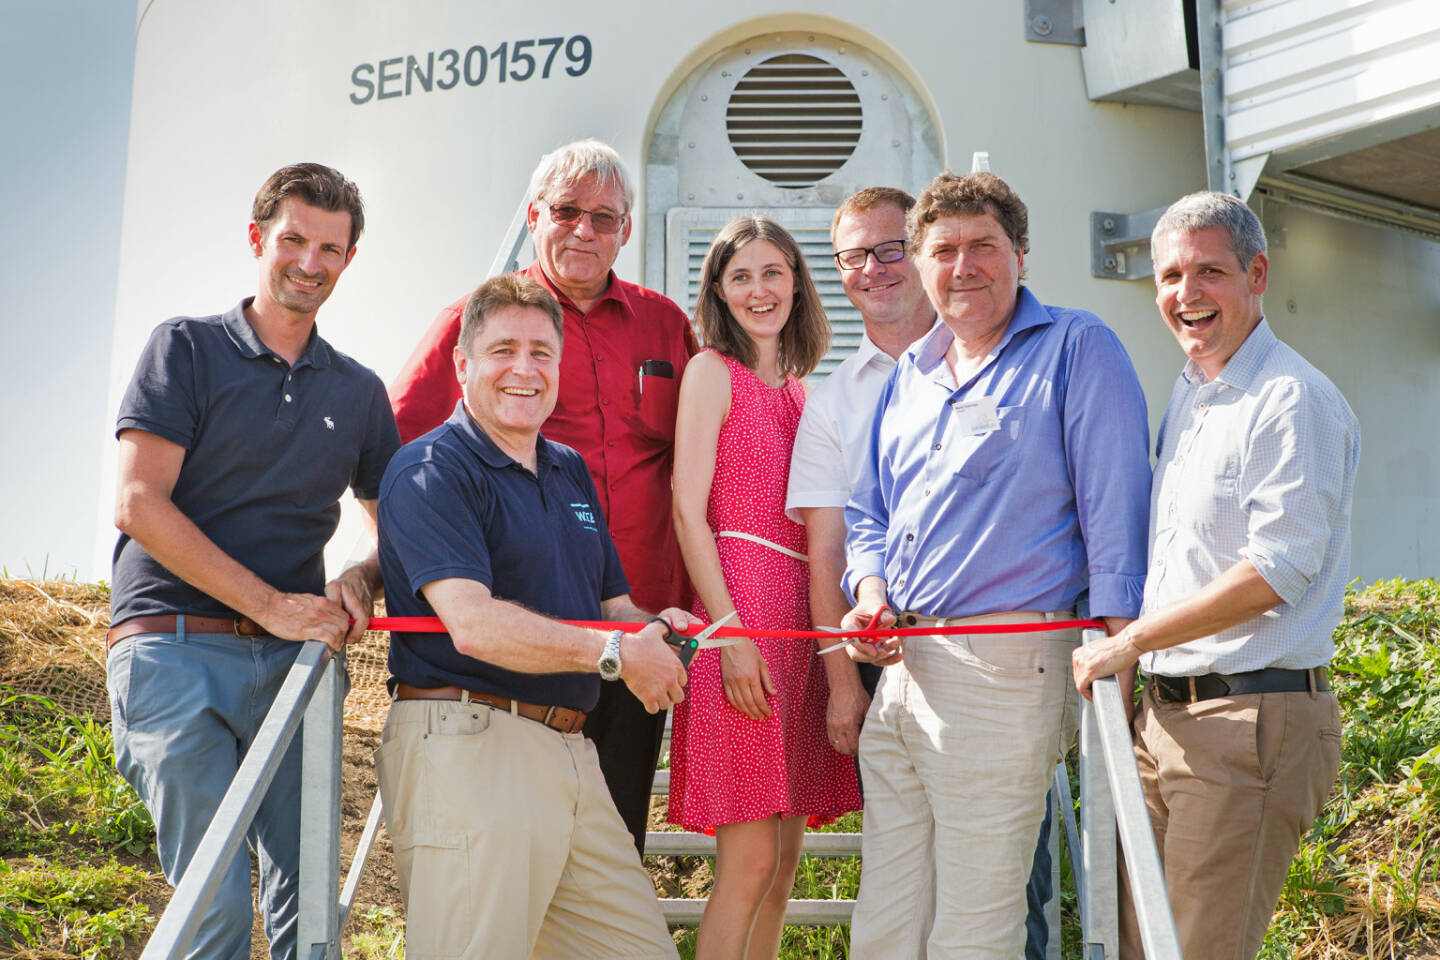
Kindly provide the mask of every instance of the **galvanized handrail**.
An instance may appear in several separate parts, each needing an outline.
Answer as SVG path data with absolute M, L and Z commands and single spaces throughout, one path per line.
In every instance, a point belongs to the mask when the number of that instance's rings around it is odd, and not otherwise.
M 505 232 L 501 243 L 493 259 L 485 279 L 516 271 L 520 268 L 519 257 L 525 242 L 529 235 L 527 219 L 529 202 L 526 196 L 522 195 L 519 205 Z
M 1083 881 L 1078 874 L 1085 960 L 1106 960 L 1118 956 L 1118 881 L 1116 847 L 1116 825 L 1124 851 L 1131 892 L 1145 953 L 1149 960 L 1182 960 L 1162 869 L 1135 760 L 1129 721 L 1118 679 L 1112 676 L 1093 682 L 1093 701 L 1082 701 L 1080 752 Z M 1103 630 L 1083 630 L 1082 641 L 1088 643 L 1105 638 Z
M 240 849 L 250 825 L 304 716 L 308 732 L 312 725 L 318 729 L 334 724 L 338 743 L 339 698 L 326 697 L 320 706 L 331 714 L 323 717 L 311 712 L 312 698 L 327 672 L 335 682 L 343 670 L 343 656 L 333 656 L 329 647 L 321 641 L 305 641 L 254 741 L 242 761 L 198 847 L 143 952 L 141 960 L 179 960 L 184 957 L 227 869 Z M 338 795 L 335 806 L 335 861 L 338 865 Z M 307 925 L 303 915 L 306 896 L 302 877 L 302 929 Z

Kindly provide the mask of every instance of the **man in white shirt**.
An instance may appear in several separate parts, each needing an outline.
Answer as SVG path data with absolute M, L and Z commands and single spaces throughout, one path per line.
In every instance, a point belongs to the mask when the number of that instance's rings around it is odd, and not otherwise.
M 810 605 L 814 623 L 836 627 L 851 605 L 840 586 L 846 565 L 844 507 L 858 478 L 879 395 L 896 364 L 896 358 L 935 325 L 936 318 L 905 245 L 906 215 L 915 202 L 909 193 L 890 187 L 871 187 L 851 195 L 838 209 L 830 230 L 843 287 L 864 321 L 865 336 L 856 352 L 819 384 L 808 397 L 795 440 L 787 493 L 787 515 L 806 525 L 811 574 Z M 830 690 L 826 732 L 838 752 L 855 756 L 861 726 L 881 669 L 868 663 L 860 667 L 841 651 L 824 658 Z
M 1149 565 L 1141 617 L 1114 636 L 1074 651 L 1075 684 L 1086 696 L 1094 679 L 1119 673 L 1123 689 L 1132 689 L 1137 660 L 1147 673 L 1143 702 L 1134 725 L 1135 749 L 1184 956 L 1246 960 L 1257 955 L 1298 844 L 1329 795 L 1338 769 L 1342 729 L 1327 670 L 1348 577 L 1351 505 L 1360 443 L 1357 419 L 1334 384 L 1271 332 L 1261 309 L 1269 273 L 1264 233 L 1252 210 L 1232 195 L 1205 192 L 1181 198 L 1164 213 L 1151 236 L 1158 307 L 1188 359 L 1161 424 L 1151 496 Z M 1121 958 L 1143 957 L 1132 910 L 1122 908 Z

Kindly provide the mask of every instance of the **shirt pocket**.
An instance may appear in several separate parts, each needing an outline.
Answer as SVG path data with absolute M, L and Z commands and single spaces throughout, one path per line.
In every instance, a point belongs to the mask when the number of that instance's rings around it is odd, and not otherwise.
M 677 408 L 678 388 L 675 378 L 654 375 L 641 375 L 639 379 L 639 426 L 642 433 L 651 438 L 667 444 L 673 443 Z
M 977 486 L 984 485 L 1007 479 L 1015 472 L 1019 461 L 1018 450 L 1024 422 L 1024 408 L 1019 406 L 997 408 L 998 429 L 980 437 L 962 437 L 950 442 L 961 452 L 970 451 L 956 468 L 955 476 Z

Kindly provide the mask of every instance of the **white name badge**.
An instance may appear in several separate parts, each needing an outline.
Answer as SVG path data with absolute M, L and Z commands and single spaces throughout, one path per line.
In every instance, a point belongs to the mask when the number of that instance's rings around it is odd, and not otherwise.
M 983 436 L 998 430 L 1000 426 L 994 397 L 985 396 L 978 398 L 954 402 L 952 406 L 956 429 L 959 436 L 969 437 L 974 436 Z

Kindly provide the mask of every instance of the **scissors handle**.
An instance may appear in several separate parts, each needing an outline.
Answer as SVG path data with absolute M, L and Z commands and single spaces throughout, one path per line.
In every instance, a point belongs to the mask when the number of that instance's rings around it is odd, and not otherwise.
M 655 616 L 646 621 L 646 625 L 659 622 L 665 630 L 664 641 L 668 644 L 676 648 L 676 654 L 683 666 L 688 670 L 689 665 L 699 647 L 699 639 L 677 633 L 668 621 L 661 617 Z

